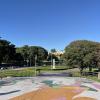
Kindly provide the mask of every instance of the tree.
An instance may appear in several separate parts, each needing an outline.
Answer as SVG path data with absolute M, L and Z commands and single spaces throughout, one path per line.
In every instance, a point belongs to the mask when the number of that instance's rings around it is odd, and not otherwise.
M 50 53 L 49 54 L 47 60 L 50 61 L 54 59 L 56 60 L 54 61 L 59 61 L 58 56 L 57 58 L 54 54 Z
M 42 63 L 42 61 L 47 59 L 48 54 L 47 50 L 41 47 L 37 46 L 30 46 L 30 50 L 28 51 L 31 53 L 29 53 L 32 63 L 35 64 L 34 60 L 35 62 L 35 58 L 37 55 L 37 63 L 40 64 Z
M 29 56 L 29 46 L 27 45 L 22 46 L 24 47 L 20 47 L 16 49 L 17 54 L 18 53 L 21 53 L 22 57 L 23 55 L 24 60 L 27 60 Z
M 15 56 L 15 60 L 14 65 L 19 66 L 23 66 L 24 62 L 24 59 L 22 55 L 20 54 L 22 53 L 16 53 Z
M 55 53 L 56 51 L 55 47 L 54 49 L 51 49 L 51 53 Z
M 95 54 L 97 53 L 97 51 L 99 43 L 91 41 L 83 40 L 77 40 L 79 41 L 74 41 L 68 45 L 65 49 L 64 60 L 67 65 L 72 66 L 78 66 L 80 70 L 81 74 L 82 73 L 84 68 L 88 67 L 91 72 L 92 68 L 92 67 L 96 67 L 98 65 L 95 63 L 99 62 L 95 60 L 97 60 L 97 58 Z
M 16 52 L 15 49 L 15 45 L 11 44 L 9 41 L 5 40 L 0 40 L 0 63 L 9 63 L 13 61 L 14 60 L 14 56 Z
M 47 50 L 41 47 L 37 46 L 27 46 L 26 44 L 26 46 L 18 48 L 17 47 L 17 51 L 16 49 L 17 53 L 21 53 L 22 57 L 23 55 L 24 61 L 28 60 L 30 63 L 30 65 L 34 65 L 35 63 L 35 58 L 37 55 L 37 63 L 40 64 L 42 60 L 45 60 L 47 58 L 48 54 Z

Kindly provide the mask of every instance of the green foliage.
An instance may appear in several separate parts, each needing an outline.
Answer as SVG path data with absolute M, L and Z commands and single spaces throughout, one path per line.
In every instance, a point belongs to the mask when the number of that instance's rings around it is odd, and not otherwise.
M 14 61 L 14 57 L 16 52 L 15 49 L 15 45 L 11 44 L 9 41 L 5 40 L 0 40 L 0 63 L 9 63 L 13 61 Z
M 53 53 L 56 52 L 56 51 L 55 47 L 54 49 L 51 49 L 52 54 Z
M 3 77 L 30 77 L 30 76 L 35 76 L 35 68 L 34 67 L 24 68 L 23 69 L 19 69 L 19 70 L 12 70 L 12 69 L 9 69 L 9 70 L 0 70 L 0 78 L 3 78 Z M 45 67 L 37 67 L 37 69 L 41 69 L 43 73 L 44 71 L 52 71 L 55 72 L 55 71 L 51 70 L 51 66 L 45 66 Z M 65 69 L 66 68 L 65 66 L 58 66 L 56 67 L 57 69 L 61 69 L 62 68 L 62 69 Z M 62 72 L 62 70 L 58 70 Z M 57 72 L 57 71 L 56 71 Z M 38 73 L 37 74 L 38 74 Z
M 27 63 L 27 61 L 29 61 L 28 64 L 30 63 L 30 66 L 35 64 L 35 60 L 36 58 L 36 62 L 39 64 L 41 64 L 42 61 L 46 59 L 47 59 L 48 54 L 47 50 L 41 47 L 37 46 L 30 46 L 24 45 L 26 46 L 18 48 L 17 47 L 16 52 L 21 54 L 23 58 L 25 63 Z
M 25 69 L 21 70 L 4 70 L 0 71 L 0 76 L 1 78 L 5 77 L 9 77 L 7 76 L 12 77 L 25 77 L 34 76 L 35 72 L 34 73 L 34 69 Z
M 58 57 L 53 54 L 49 53 L 47 60 L 50 61 L 53 59 L 55 59 L 55 61 L 59 61 Z
M 27 59 L 29 56 L 29 46 L 27 45 L 24 46 L 19 48 L 16 48 L 16 52 L 21 54 L 22 55 L 24 60 L 28 60 Z
M 74 66 L 72 67 L 76 66 L 79 67 L 80 71 L 82 72 L 84 68 L 89 67 L 90 71 L 92 70 L 92 67 L 96 67 L 99 65 L 97 65 L 100 61 L 99 59 L 100 57 L 99 58 L 100 55 L 98 55 L 98 51 L 99 53 L 100 51 L 99 52 L 100 45 L 99 43 L 85 40 L 77 40 L 79 41 L 74 41 L 68 45 L 65 49 L 65 54 L 63 55 L 65 63 L 70 66 Z

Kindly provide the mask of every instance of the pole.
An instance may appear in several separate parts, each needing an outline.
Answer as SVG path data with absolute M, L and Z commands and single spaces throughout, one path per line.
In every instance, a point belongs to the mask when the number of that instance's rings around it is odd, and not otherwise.
M 31 66 L 31 56 L 30 58 L 30 68 Z
M 35 77 L 37 74 L 36 69 L 37 63 L 36 65 L 37 61 L 37 55 L 35 55 Z
M 52 68 L 52 52 L 51 54 L 51 70 Z
M 28 68 L 28 64 L 29 60 L 27 58 L 26 62 L 27 60 L 27 66 Z
M 37 55 L 35 55 L 35 68 L 37 65 Z

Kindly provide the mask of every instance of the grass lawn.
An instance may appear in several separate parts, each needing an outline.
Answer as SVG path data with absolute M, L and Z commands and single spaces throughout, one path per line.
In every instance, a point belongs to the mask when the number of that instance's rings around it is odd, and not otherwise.
M 4 70 L 0 71 L 0 75 L 1 79 L 3 77 L 21 77 L 34 76 L 35 74 L 34 70 L 28 69 L 23 69 L 21 70 Z
M 17 70 L 10 69 L 6 70 L 1 70 L 0 72 L 0 76 L 1 78 L 6 77 L 28 77 L 35 76 L 35 67 L 28 67 L 30 68 L 17 69 L 19 70 L 15 69 Z M 72 76 L 75 77 L 86 77 L 86 78 L 94 80 L 100 82 L 100 81 L 97 76 L 81 76 L 79 70 L 73 69 L 69 69 L 68 67 L 64 66 L 56 66 L 56 69 L 58 70 L 53 70 L 52 71 L 51 66 L 47 66 L 43 67 L 37 67 L 37 69 L 40 69 L 42 73 L 45 72 L 68 72 L 72 73 Z M 93 69 L 93 71 L 95 70 L 97 69 Z M 87 73 L 87 70 L 86 71 Z M 38 75 L 38 72 L 37 73 Z
M 89 79 L 100 82 L 100 79 L 97 78 L 99 77 L 92 75 L 81 76 L 80 72 L 78 71 L 73 70 L 71 73 L 72 73 L 72 76 L 76 77 L 80 77 Z M 94 71 L 98 69 L 94 68 L 93 68 L 92 72 L 96 72 Z M 89 69 L 87 69 L 83 72 L 89 72 Z
M 24 77 L 35 76 L 35 67 L 28 67 L 30 68 L 25 68 L 19 69 L 21 68 L 17 69 L 10 69 L 4 70 L 0 70 L 0 76 L 1 78 L 6 77 Z M 52 71 L 53 73 L 53 70 L 51 70 L 51 66 L 47 66 L 43 67 L 38 67 L 36 68 L 42 70 L 42 72 L 48 71 Z M 67 67 L 63 66 L 58 66 L 55 68 L 59 69 L 63 68 L 61 69 L 64 69 Z M 62 70 L 58 70 L 60 71 Z M 54 70 L 54 72 L 55 72 L 55 71 Z

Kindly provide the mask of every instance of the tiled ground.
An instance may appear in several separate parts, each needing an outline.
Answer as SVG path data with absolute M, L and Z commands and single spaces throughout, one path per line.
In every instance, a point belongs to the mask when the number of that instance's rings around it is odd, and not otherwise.
M 66 77 L 55 77 L 51 76 L 53 77 L 39 77 L 21 78 L 11 78 L 0 80 L 0 100 L 9 100 L 7 99 L 16 100 L 100 100 L 100 83 L 85 79 L 85 78 Z M 18 96 L 20 97 L 17 97 Z M 11 99 L 12 98 L 14 99 Z

